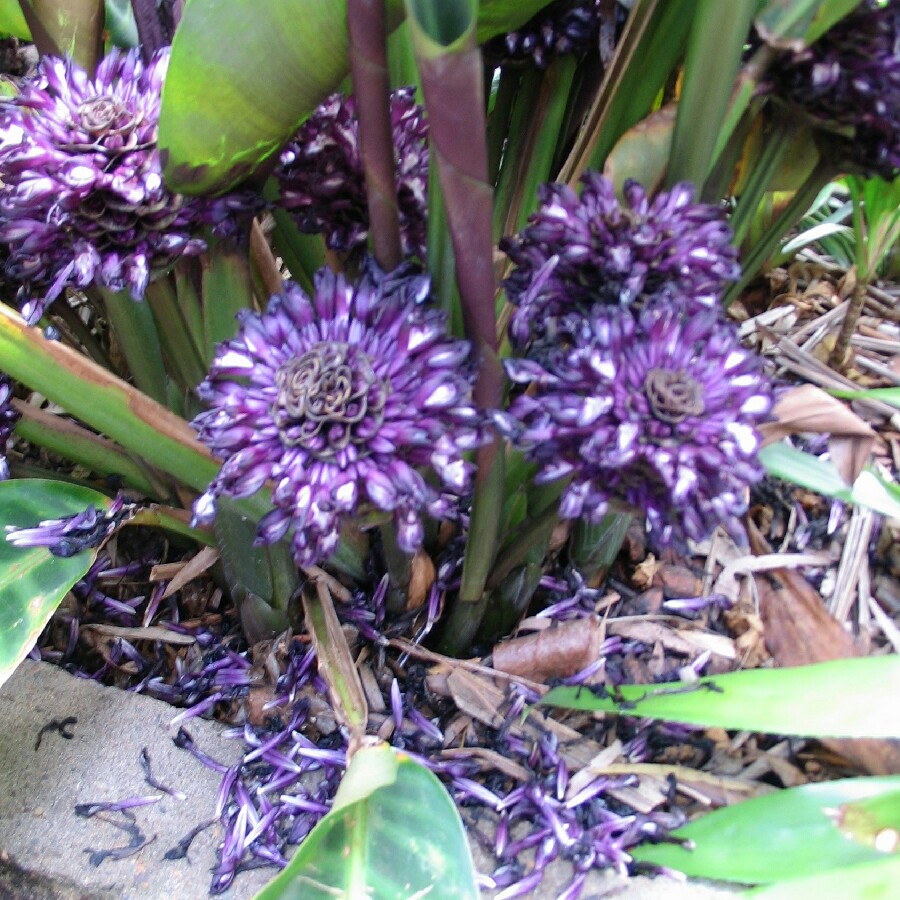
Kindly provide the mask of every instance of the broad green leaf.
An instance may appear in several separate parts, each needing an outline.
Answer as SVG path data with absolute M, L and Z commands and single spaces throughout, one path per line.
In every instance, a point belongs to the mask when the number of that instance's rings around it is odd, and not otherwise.
M 772 886 L 747 892 L 744 896 L 769 900 L 846 900 L 891 900 L 896 897 L 900 880 L 900 857 L 888 858 L 827 871 L 804 878 L 791 879 Z
M 44 627 L 67 592 L 87 571 L 96 556 L 96 550 L 85 550 L 69 558 L 54 557 L 46 547 L 17 548 L 5 540 L 5 526 L 35 527 L 42 521 L 63 518 L 78 514 L 90 506 L 106 509 L 110 506 L 109 498 L 90 489 L 58 481 L 35 479 L 14 479 L 0 483 L 0 684 L 5 682 L 34 645 Z
M 286 142 L 309 112 L 338 86 L 349 70 L 345 0 L 190 0 L 176 33 L 163 94 L 159 128 L 159 145 L 167 184 L 179 192 L 196 194 L 223 190 L 239 182 Z M 547 0 L 485 0 L 480 5 L 479 40 L 519 25 L 546 4 Z M 391 30 L 402 20 L 403 0 L 387 0 L 388 23 Z
M 675 683 L 622 686 L 602 697 L 583 687 L 557 687 L 547 693 L 540 702 L 545 705 L 660 719 L 704 726 L 782 734 L 823 737 L 900 737 L 900 705 L 896 701 L 900 687 L 900 655 L 844 659 L 794 668 L 748 670 L 700 679 L 697 683 Z
M 673 833 L 676 838 L 693 842 L 694 850 L 675 844 L 645 845 L 632 851 L 635 859 L 680 870 L 690 876 L 757 884 L 767 884 L 785 879 L 797 878 L 885 858 L 883 853 L 842 833 L 834 819 L 834 811 L 844 805 L 900 789 L 900 775 L 874 778 L 858 778 L 806 785 L 761 796 L 709 813 Z M 814 892 L 802 896 L 821 899 L 820 893 Z
M 20 6 L 18 0 L 0 0 L 0 35 L 15 37 L 26 40 L 30 40 L 31 34 Z
M 456 807 L 434 774 L 404 755 L 382 744 L 358 750 L 338 791 L 333 808 L 305 840 L 285 870 L 257 895 L 256 900 L 332 900 L 337 897 L 377 900 L 406 900 L 413 897 L 451 899 L 478 898 L 472 859 Z
M 871 471 L 865 470 L 859 475 L 852 488 L 847 485 L 833 464 L 781 442 L 767 446 L 760 451 L 759 460 L 770 474 L 782 479 L 836 499 L 870 508 L 886 516 L 900 518 L 900 488 L 884 480 Z

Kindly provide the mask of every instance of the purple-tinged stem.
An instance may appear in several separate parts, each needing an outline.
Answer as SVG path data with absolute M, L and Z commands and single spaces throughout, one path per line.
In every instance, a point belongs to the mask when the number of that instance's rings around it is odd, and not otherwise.
M 155 52 L 168 43 L 162 21 L 159 13 L 157 0 L 130 0 L 138 32 L 142 55 L 145 62 L 149 62 Z
M 394 151 L 390 104 L 390 81 L 387 57 L 385 11 L 384 0 L 347 0 L 347 18 L 349 41 L 349 57 L 354 93 L 356 98 L 360 146 L 366 183 L 372 244 L 374 255 L 380 266 L 388 272 L 396 268 L 403 259 L 395 177 Z

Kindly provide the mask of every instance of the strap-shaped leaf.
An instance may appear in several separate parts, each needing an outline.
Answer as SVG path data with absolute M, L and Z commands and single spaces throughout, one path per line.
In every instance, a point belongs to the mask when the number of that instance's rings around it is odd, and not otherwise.
M 693 842 L 693 850 L 675 844 L 645 845 L 633 851 L 635 859 L 673 868 L 692 876 L 755 884 L 763 884 L 814 875 L 823 871 L 883 859 L 885 855 L 864 836 L 860 837 L 843 826 L 844 812 L 859 809 L 858 803 L 884 795 L 895 796 L 900 783 L 900 775 L 878 778 L 858 778 L 808 785 L 777 792 L 717 810 L 676 831 L 674 837 Z M 794 896 L 823 898 L 818 891 Z M 871 894 L 886 897 L 893 894 Z
M 835 660 L 814 665 L 777 669 L 754 669 L 700 679 L 697 683 L 675 683 L 623 686 L 601 696 L 585 687 L 562 687 L 551 690 L 542 698 L 542 703 L 566 708 L 617 713 L 630 716 L 649 717 L 711 727 L 819 737 L 900 737 L 900 707 L 895 700 L 900 693 L 900 655 Z
M 334 807 L 305 840 L 285 870 L 257 895 L 256 900 L 332 900 L 336 897 L 399 900 L 415 897 L 439 897 L 443 900 L 474 900 L 478 897 L 473 864 L 461 822 L 453 802 L 433 773 L 385 744 L 360 749 L 354 757 L 336 797 Z
M 110 499 L 94 490 L 63 482 L 35 479 L 16 479 L 0 483 L 0 684 L 6 681 L 16 667 L 32 648 L 50 617 L 68 591 L 87 571 L 96 556 L 96 551 L 88 549 L 68 558 L 53 556 L 46 547 L 17 548 L 5 540 L 5 526 L 34 527 L 42 521 L 76 515 L 91 505 L 98 509 L 109 509 Z

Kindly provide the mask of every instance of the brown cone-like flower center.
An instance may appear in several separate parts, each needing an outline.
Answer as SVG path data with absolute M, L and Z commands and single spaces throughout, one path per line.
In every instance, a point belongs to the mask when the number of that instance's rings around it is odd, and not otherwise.
M 85 101 L 79 106 L 78 111 L 81 126 L 91 134 L 102 135 L 121 132 L 127 130 L 133 123 L 130 111 L 118 98 L 105 95 L 100 95 Z
M 670 424 L 678 424 L 690 416 L 701 415 L 705 409 L 701 385 L 686 373 L 657 368 L 649 371 L 644 383 L 644 391 L 648 399 L 654 416 L 661 421 Z
M 365 353 L 345 343 L 320 342 L 301 356 L 293 358 L 279 367 L 275 379 L 278 392 L 273 416 L 286 446 L 301 446 L 318 460 L 331 461 L 351 444 L 362 444 L 371 434 L 370 427 L 360 436 L 357 426 L 365 420 L 375 427 L 381 424 L 389 387 L 378 377 Z

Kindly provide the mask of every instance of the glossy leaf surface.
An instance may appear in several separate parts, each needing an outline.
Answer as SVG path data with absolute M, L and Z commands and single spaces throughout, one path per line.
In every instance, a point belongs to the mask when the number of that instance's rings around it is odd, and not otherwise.
M 93 504 L 95 508 L 109 508 L 109 498 L 90 489 L 57 481 L 34 479 L 15 479 L 0 483 L 0 685 L 4 682 L 34 645 L 40 633 L 67 592 L 87 571 L 96 556 L 96 550 L 85 550 L 69 558 L 54 557 L 46 547 L 17 548 L 5 540 L 5 526 L 33 527 L 46 520 L 62 518 L 78 514 Z
M 900 737 L 900 706 L 896 701 L 900 688 L 900 655 L 836 660 L 815 665 L 778 669 L 754 669 L 700 679 L 697 684 L 626 685 L 616 689 L 615 695 L 598 696 L 586 688 L 570 687 L 554 688 L 543 697 L 542 704 L 575 709 L 609 712 L 632 716 L 650 717 L 696 725 L 782 734 L 828 737 Z
M 675 837 L 694 842 L 695 848 L 691 851 L 675 844 L 647 845 L 636 849 L 633 854 L 636 859 L 674 868 L 691 876 L 758 884 L 764 884 L 816 874 L 824 870 L 884 859 L 885 854 L 844 834 L 835 819 L 835 812 L 843 805 L 894 792 L 900 787 L 900 775 L 881 778 L 857 778 L 803 786 L 770 794 L 717 810 L 674 832 Z M 804 895 L 822 900 L 817 892 Z
M 0 0 L 0 36 L 10 36 L 28 40 L 31 35 L 20 6 L 17 0 Z
M 412 897 L 439 897 L 446 900 L 478 897 L 472 860 L 457 810 L 436 776 L 401 753 L 383 744 L 362 749 L 355 755 L 335 799 L 334 807 L 305 840 L 285 870 L 257 895 L 257 900 L 332 900 L 337 897 L 377 900 L 405 900 Z
M 830 870 L 803 878 L 793 878 L 768 887 L 749 892 L 744 896 L 769 900 L 807 900 L 811 898 L 818 900 L 890 900 L 896 896 L 897 886 L 900 882 L 900 857 L 888 858 L 851 866 L 834 871 Z

